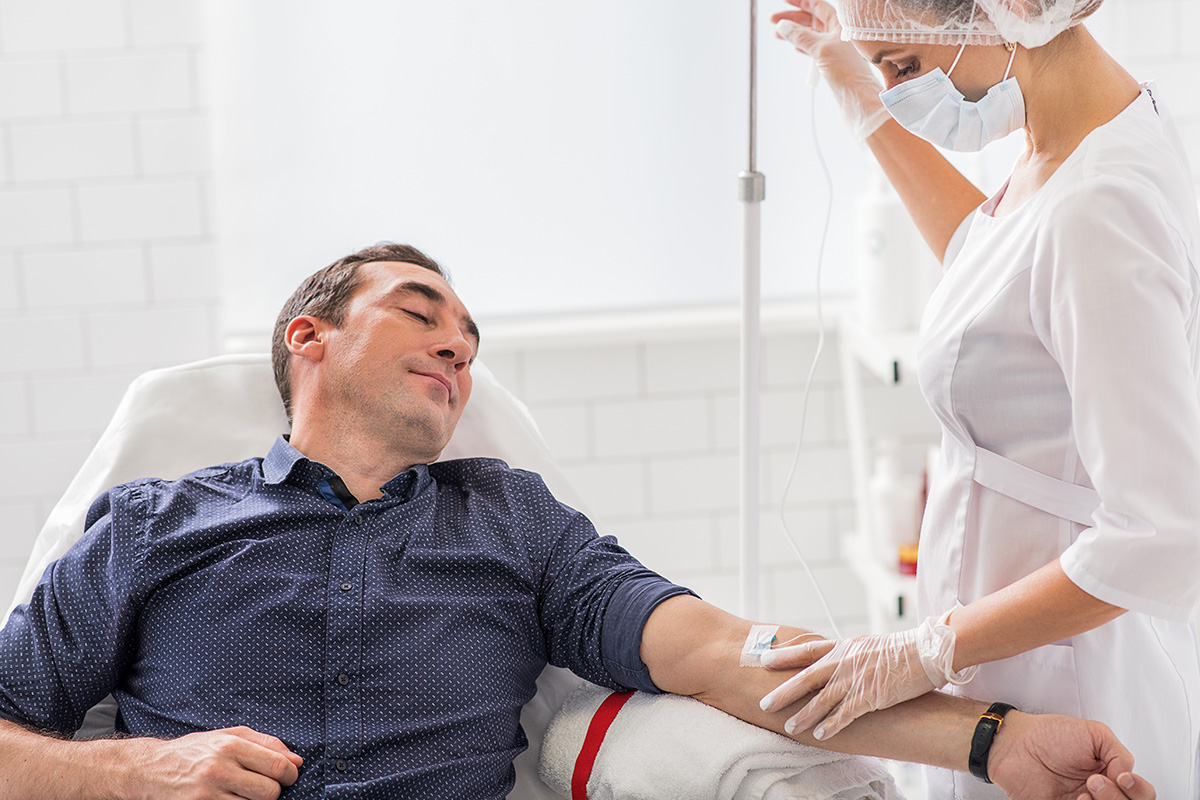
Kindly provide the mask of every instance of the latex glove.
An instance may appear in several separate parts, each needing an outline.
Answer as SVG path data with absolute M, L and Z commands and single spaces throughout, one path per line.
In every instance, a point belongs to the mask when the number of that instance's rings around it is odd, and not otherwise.
M 785 731 L 794 734 L 815 726 L 814 737 L 824 739 L 833 736 L 863 714 L 894 705 L 950 683 L 962 685 L 974 677 L 978 667 L 970 667 L 958 673 L 953 672 L 955 633 L 947 623 L 948 613 L 940 619 L 929 618 L 917 628 L 891 634 L 863 636 L 831 642 L 808 643 L 772 650 L 762 656 L 761 663 L 768 668 L 791 668 L 808 663 L 823 651 L 824 655 L 810 666 L 783 683 L 761 701 L 762 710 L 769 712 L 784 708 L 815 691 L 821 690 L 804 708 L 785 723 Z
M 812 57 L 831 89 L 849 126 L 859 141 L 864 141 L 891 117 L 878 97 L 883 87 L 875 71 L 850 42 L 843 42 L 840 37 L 841 27 L 833 7 L 823 0 L 786 0 L 800 10 L 777 13 L 771 18 L 777 25 L 777 35 L 792 44 L 797 50 Z

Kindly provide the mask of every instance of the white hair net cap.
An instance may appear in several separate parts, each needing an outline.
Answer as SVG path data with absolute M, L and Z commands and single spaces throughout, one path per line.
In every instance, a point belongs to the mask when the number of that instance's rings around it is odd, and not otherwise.
M 1104 0 L 841 0 L 838 11 L 844 40 L 878 41 L 951 45 L 972 44 L 992 45 L 1014 43 L 1030 49 L 1042 46 L 1095 11 Z

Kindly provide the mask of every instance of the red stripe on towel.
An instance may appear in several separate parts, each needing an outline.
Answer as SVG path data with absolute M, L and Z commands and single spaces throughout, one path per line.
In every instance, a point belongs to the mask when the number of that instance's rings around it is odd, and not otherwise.
M 591 721 L 574 768 L 571 784 L 572 800 L 587 800 L 587 784 L 603 741 L 610 726 L 623 706 L 635 692 L 632 691 L 611 693 L 600 705 Z

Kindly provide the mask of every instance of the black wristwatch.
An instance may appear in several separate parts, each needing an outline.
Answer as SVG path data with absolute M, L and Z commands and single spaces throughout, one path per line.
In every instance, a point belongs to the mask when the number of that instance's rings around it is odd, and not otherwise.
M 972 738 L 968 763 L 970 774 L 983 782 L 991 784 L 987 768 L 989 753 L 996 734 L 1003 723 L 1004 717 L 1008 711 L 1013 710 L 1014 706 L 1000 702 L 992 704 L 981 717 L 975 728 Z

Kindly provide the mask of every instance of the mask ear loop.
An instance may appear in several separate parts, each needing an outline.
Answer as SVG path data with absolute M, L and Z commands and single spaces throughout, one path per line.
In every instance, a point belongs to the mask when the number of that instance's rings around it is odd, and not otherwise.
M 1006 41 L 1004 46 L 1010 51 L 1010 59 L 1002 80 L 1006 80 L 1009 78 L 1015 58 L 1016 48 L 1014 44 Z
M 949 70 L 946 74 L 947 79 L 952 74 L 963 54 L 967 43 L 965 39 Z M 967 23 L 968 27 L 972 25 L 977 7 L 977 3 L 973 3 L 971 9 L 971 13 Z
M 953 72 L 962 56 L 965 51 L 966 43 L 964 42 L 961 46 L 959 51 L 954 60 L 949 70 L 946 74 L 946 76 L 948 79 Z

